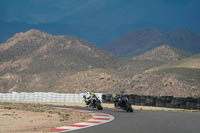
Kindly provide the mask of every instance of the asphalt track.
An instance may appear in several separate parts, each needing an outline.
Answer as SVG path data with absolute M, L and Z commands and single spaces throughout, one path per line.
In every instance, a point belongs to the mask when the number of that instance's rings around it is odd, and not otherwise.
M 200 133 L 200 112 L 183 112 L 161 111 L 148 111 L 136 110 L 132 113 L 128 113 L 123 111 L 117 111 L 114 109 L 104 109 L 104 110 L 99 112 L 101 112 L 106 113 L 114 116 L 115 118 L 116 119 L 108 123 L 96 126 L 78 130 L 72 131 L 69 133 Z M 81 109 L 88 110 L 85 108 L 77 108 L 76 106 L 76 109 Z M 95 112 L 96 110 L 91 109 Z M 69 108 L 73 108 L 75 107 L 71 107 Z

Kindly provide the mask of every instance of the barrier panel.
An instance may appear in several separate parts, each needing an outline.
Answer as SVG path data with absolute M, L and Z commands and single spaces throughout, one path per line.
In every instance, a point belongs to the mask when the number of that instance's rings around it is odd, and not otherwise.
M 133 94 L 129 94 L 131 95 L 125 95 L 133 105 L 151 106 L 162 107 L 172 108 L 191 109 L 195 109 L 200 110 L 200 98 L 196 98 L 188 97 L 187 98 L 168 96 L 160 96 L 162 97 L 156 96 L 141 96 Z M 10 93 L 0 93 L 0 100 L 5 101 L 11 100 L 18 101 L 27 101 L 46 102 L 83 102 L 83 93 L 78 94 L 66 93 L 43 92 L 38 92 L 28 93 L 24 92 L 16 93 L 18 92 L 14 92 Z M 112 94 L 109 94 L 95 93 L 98 98 L 104 103 L 113 103 L 112 98 Z
M 200 98 L 195 98 L 189 97 L 185 98 L 181 97 L 165 96 L 160 96 L 162 97 L 156 96 L 141 96 L 133 94 L 129 94 L 131 95 L 125 95 L 133 105 L 150 106 L 161 107 L 172 108 L 189 109 L 195 109 L 200 110 Z M 102 97 L 102 101 L 105 103 L 113 103 L 112 99 L 111 94 L 103 94 Z
M 198 98 L 197 101 L 197 110 L 200 110 L 200 98 Z
M 13 100 L 16 101 L 28 101 L 51 102 L 83 102 L 83 93 L 78 94 L 66 93 L 61 93 L 45 92 L 38 92 L 28 93 L 24 92 L 16 93 L 18 92 L 13 92 L 11 93 L 0 93 L 0 100 L 5 101 Z M 95 93 L 98 98 L 102 101 L 102 93 Z

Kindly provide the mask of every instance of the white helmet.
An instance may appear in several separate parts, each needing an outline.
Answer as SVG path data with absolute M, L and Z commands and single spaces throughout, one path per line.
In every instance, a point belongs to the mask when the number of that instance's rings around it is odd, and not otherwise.
M 84 93 L 90 92 L 88 90 L 84 90 L 86 91 Z
M 92 96 L 91 95 L 89 91 L 87 89 L 84 93 L 85 98 L 88 99 Z

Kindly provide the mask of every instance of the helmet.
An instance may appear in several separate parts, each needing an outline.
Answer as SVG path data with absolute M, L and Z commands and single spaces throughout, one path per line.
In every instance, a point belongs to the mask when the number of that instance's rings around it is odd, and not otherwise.
M 112 95 L 112 99 L 116 98 L 117 95 L 114 93 Z
M 83 92 L 85 93 L 89 92 L 87 89 Z
M 83 95 L 86 99 L 90 98 L 91 95 L 90 94 L 88 90 L 85 90 L 83 94 Z
M 91 95 L 88 91 L 86 94 L 85 92 L 85 97 L 88 99 L 92 98 L 91 97 Z

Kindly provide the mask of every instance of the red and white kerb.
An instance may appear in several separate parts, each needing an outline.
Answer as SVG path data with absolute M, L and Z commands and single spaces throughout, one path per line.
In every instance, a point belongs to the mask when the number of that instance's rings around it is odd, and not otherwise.
M 52 132 L 56 132 L 56 133 L 60 132 L 64 132 L 76 130 L 89 127 L 94 126 L 101 124 L 103 124 L 111 121 L 114 120 L 114 117 L 108 114 L 95 112 L 91 111 L 83 110 L 77 110 L 80 112 L 86 112 L 91 114 L 93 118 L 83 122 L 77 123 L 72 124 L 60 127 L 52 128 Z

